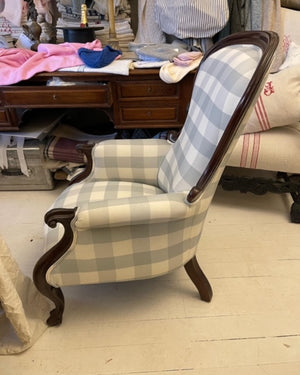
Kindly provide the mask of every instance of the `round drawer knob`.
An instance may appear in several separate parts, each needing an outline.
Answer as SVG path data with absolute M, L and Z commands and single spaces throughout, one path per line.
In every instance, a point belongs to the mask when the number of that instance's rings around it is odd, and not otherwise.
M 152 87 L 148 87 L 147 90 L 148 93 L 151 93 L 152 91 Z
M 56 94 L 53 94 L 53 100 L 56 100 L 57 98 Z

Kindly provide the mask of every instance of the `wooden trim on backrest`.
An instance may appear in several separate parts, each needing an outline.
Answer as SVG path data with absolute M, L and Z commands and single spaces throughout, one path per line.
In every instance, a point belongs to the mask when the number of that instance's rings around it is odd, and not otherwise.
M 262 56 L 254 74 L 250 81 L 246 90 L 231 118 L 218 144 L 214 153 L 202 175 L 195 186 L 190 191 L 187 197 L 188 202 L 192 202 L 196 200 L 211 180 L 220 165 L 222 160 L 227 152 L 232 141 L 247 112 L 251 109 L 262 88 L 264 81 L 268 75 L 275 51 L 278 45 L 279 39 L 277 33 L 270 31 L 248 31 L 234 34 L 233 34 L 221 40 L 209 49 L 203 58 L 201 64 L 211 55 L 217 51 L 225 47 L 240 44 L 250 44 L 260 47 L 262 51 Z

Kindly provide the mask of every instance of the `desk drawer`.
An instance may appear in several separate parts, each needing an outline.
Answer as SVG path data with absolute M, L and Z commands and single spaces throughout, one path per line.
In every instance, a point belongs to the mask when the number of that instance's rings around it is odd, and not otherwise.
M 147 98 L 151 97 L 155 98 L 160 97 L 174 97 L 178 96 L 178 85 L 170 85 L 165 83 L 161 81 L 146 81 L 142 82 L 134 81 L 129 82 L 123 82 L 119 84 L 119 97 L 124 99 L 129 98 Z
M 0 131 L 15 131 L 19 130 L 20 119 L 19 115 L 15 109 L 4 108 L 0 108 Z
M 163 121 L 176 121 L 178 116 L 178 109 L 176 105 L 171 107 L 161 107 L 133 108 L 129 108 L 123 107 L 121 110 L 121 119 L 124 121 L 158 121 L 156 120 Z
M 75 107 L 73 106 L 82 107 L 110 107 L 112 104 L 112 97 L 110 87 L 107 85 L 103 85 L 99 86 L 92 86 L 87 89 L 87 87 L 83 88 L 82 87 L 70 86 L 62 88 L 52 87 L 54 88 L 46 87 L 30 87 L 14 89 L 6 89 L 3 93 L 5 106 L 10 107 L 20 107 L 24 106 L 29 107 Z
M 9 121 L 6 111 L 2 109 L 0 109 L 0 124 L 6 123 L 5 124 L 9 122 Z

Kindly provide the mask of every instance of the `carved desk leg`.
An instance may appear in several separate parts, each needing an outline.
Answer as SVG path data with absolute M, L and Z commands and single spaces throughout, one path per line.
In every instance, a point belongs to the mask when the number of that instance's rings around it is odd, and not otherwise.
M 60 241 L 55 245 L 40 258 L 36 264 L 33 271 L 33 281 L 38 290 L 55 304 L 55 309 L 52 310 L 46 324 L 50 326 L 59 325 L 62 321 L 62 317 L 64 309 L 64 297 L 60 288 L 56 288 L 47 283 L 46 274 L 50 266 L 51 266 L 69 249 L 73 241 L 73 232 L 71 227 L 71 223 L 75 215 L 77 208 L 71 209 L 55 208 L 46 213 L 45 217 L 45 221 L 48 226 L 52 228 L 56 227 L 57 223 L 61 223 L 64 227 L 64 234 Z

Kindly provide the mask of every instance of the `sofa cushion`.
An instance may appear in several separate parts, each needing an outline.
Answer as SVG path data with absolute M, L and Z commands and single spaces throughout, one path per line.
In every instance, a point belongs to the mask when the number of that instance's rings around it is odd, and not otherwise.
M 269 130 L 270 128 L 282 126 L 300 121 L 300 64 L 296 64 L 276 73 L 269 75 L 266 84 L 244 129 L 243 133 L 251 133 Z
M 271 129 L 267 132 L 261 132 L 241 135 L 233 151 L 227 164 L 228 166 L 275 171 L 282 171 L 290 173 L 300 173 L 300 121 L 298 123 L 283 127 L 279 127 Z

